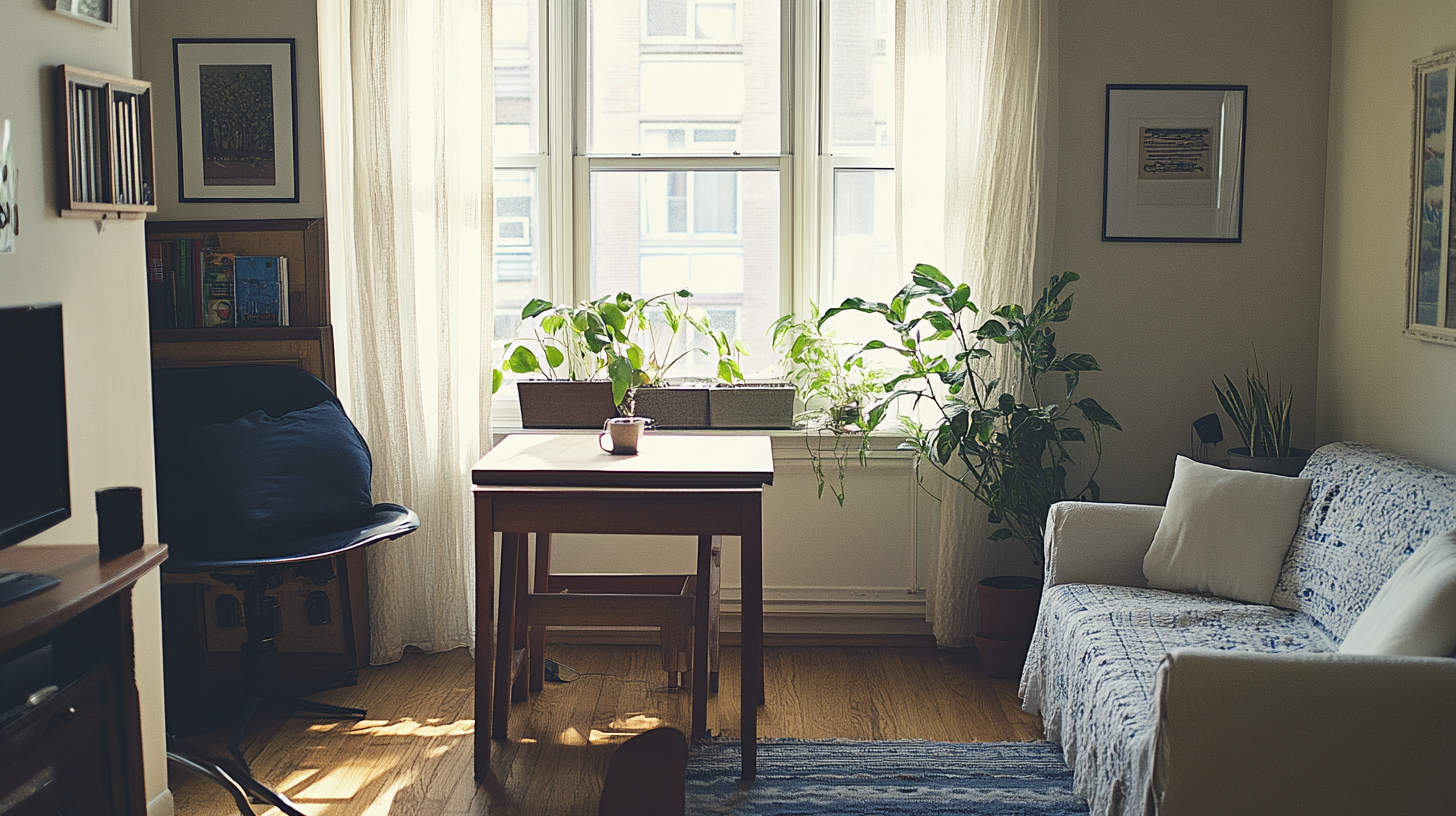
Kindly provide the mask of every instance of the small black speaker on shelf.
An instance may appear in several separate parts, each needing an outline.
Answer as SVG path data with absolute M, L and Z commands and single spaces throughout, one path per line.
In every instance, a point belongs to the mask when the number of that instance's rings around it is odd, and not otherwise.
M 96 507 L 98 523 L 98 538 L 101 558 L 106 559 L 137 550 L 143 545 L 144 539 L 142 515 L 142 495 L 140 487 L 113 487 L 96 490 Z

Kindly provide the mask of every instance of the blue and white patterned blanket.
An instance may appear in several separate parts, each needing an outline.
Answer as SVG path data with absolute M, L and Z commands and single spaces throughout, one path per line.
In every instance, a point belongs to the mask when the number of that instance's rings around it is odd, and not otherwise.
M 1156 667 L 1171 648 L 1188 647 L 1269 652 L 1333 651 L 1380 586 L 1418 545 L 1435 532 L 1456 527 L 1456 478 L 1362 445 L 1336 444 L 1319 449 L 1302 474 L 1315 480 L 1270 607 L 1142 588 L 1076 584 L 1047 587 L 1022 682 L 1026 710 L 1041 712 L 1048 740 L 1061 743 L 1074 775 L 1074 791 L 1087 800 L 1092 814 L 1120 816 L 1150 812 L 1154 682 Z

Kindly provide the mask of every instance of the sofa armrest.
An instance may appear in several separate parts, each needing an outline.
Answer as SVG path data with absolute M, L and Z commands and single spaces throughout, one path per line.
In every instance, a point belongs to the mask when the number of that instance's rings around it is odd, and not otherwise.
M 1142 565 L 1161 519 L 1163 508 L 1159 506 L 1080 502 L 1060 502 L 1050 507 L 1045 534 L 1045 550 L 1047 585 L 1086 583 L 1138 587 L 1147 586 Z
M 1163 660 L 1156 679 L 1152 786 L 1159 816 L 1200 816 L 1204 814 L 1436 814 L 1456 813 L 1456 694 L 1456 659 L 1305 653 L 1274 654 L 1178 648 Z

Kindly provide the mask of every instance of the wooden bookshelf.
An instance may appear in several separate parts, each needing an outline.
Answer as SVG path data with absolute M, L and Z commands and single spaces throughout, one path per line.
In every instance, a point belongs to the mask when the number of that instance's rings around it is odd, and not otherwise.
M 59 216 L 92 219 L 141 219 L 156 210 L 151 83 L 63 64 L 56 68 L 58 125 Z

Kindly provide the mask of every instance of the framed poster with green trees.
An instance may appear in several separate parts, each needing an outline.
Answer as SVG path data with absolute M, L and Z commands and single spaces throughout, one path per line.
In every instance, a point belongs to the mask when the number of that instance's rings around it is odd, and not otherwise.
M 295 43 L 293 39 L 173 39 L 178 148 L 179 202 L 297 202 L 299 198 Z

